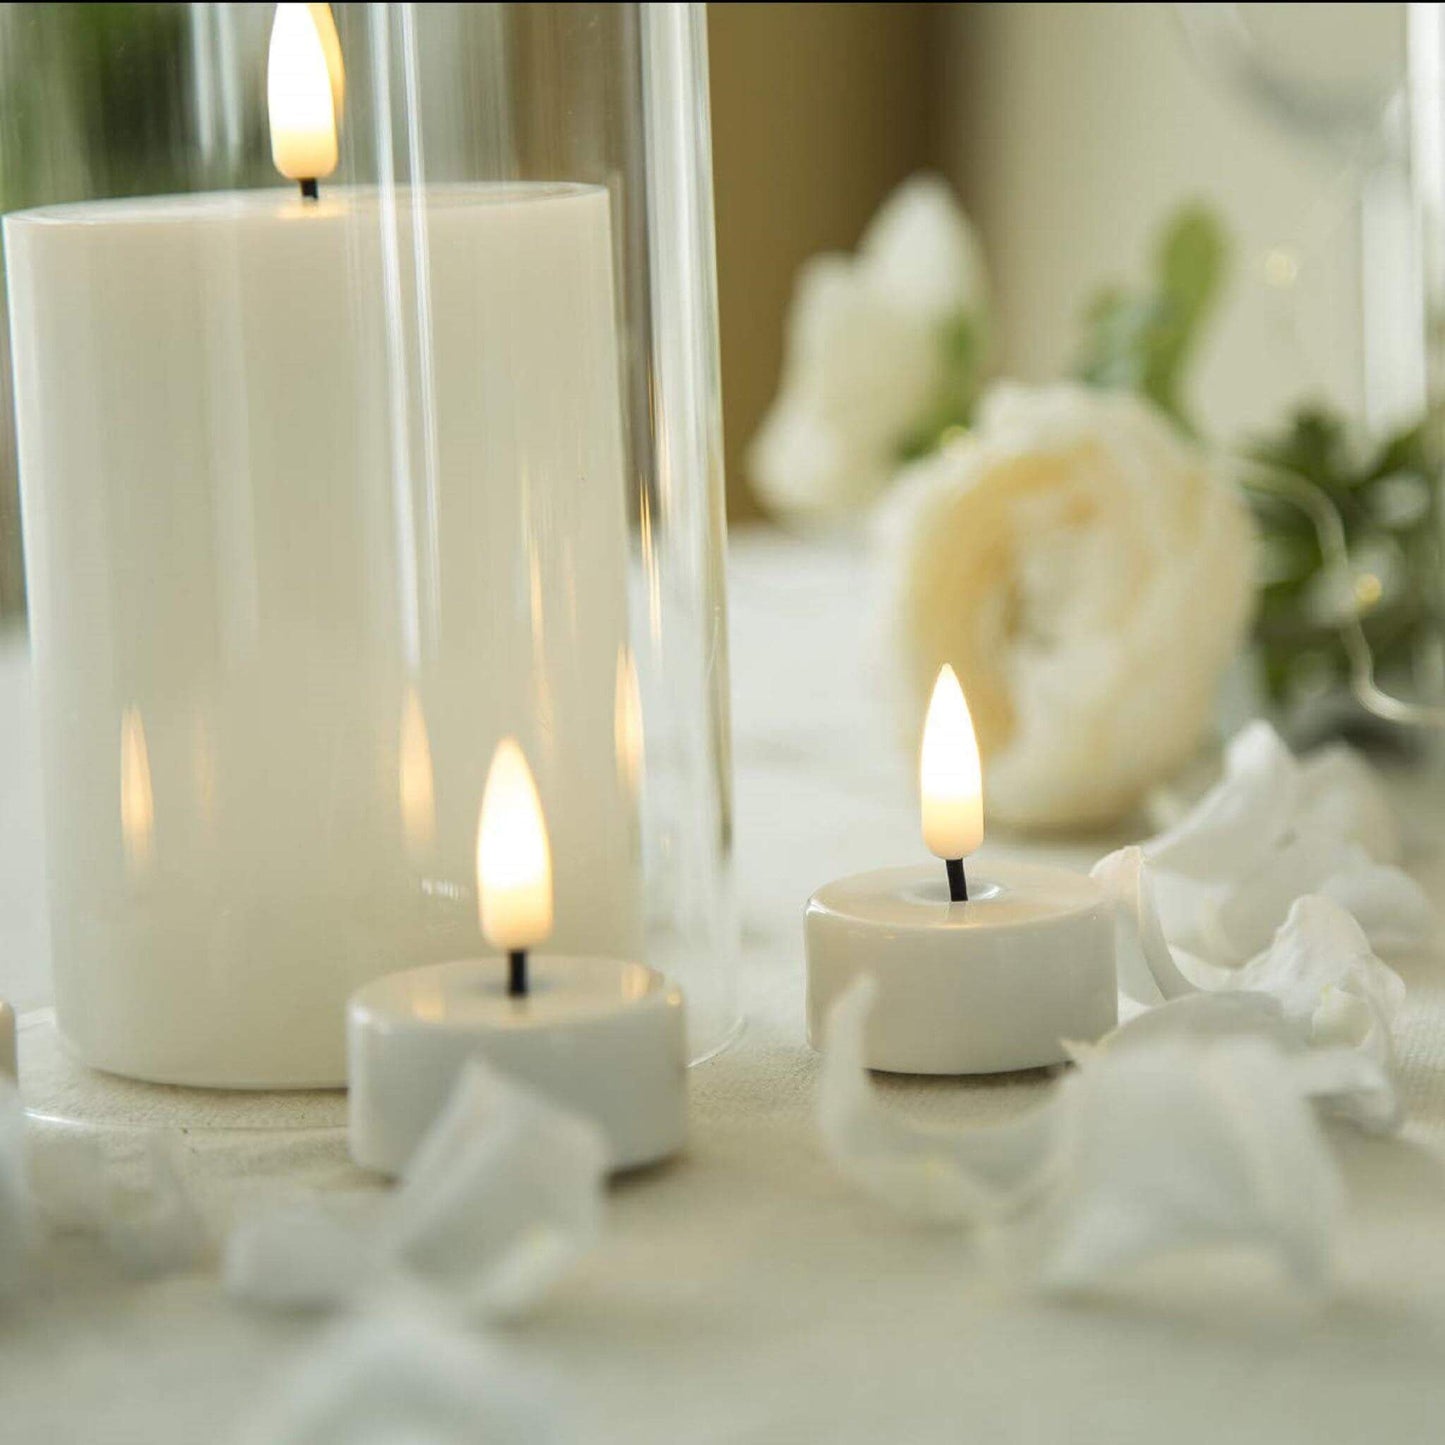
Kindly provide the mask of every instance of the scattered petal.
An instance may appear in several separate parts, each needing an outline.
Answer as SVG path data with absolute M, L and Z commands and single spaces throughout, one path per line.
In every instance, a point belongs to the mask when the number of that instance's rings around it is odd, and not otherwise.
M 192 1268 L 201 1259 L 207 1244 L 202 1218 L 185 1180 L 180 1158 L 181 1142 L 159 1129 L 112 1136 L 60 1125 L 31 1131 L 26 1141 L 27 1162 L 35 1204 L 48 1227 L 59 1233 L 88 1235 L 101 1240 L 124 1271 L 138 1277 L 155 1277 Z
M 1064 1292 L 1096 1287 L 1150 1258 L 1206 1247 L 1248 1247 L 1276 1260 L 1299 1288 L 1315 1293 L 1328 1283 L 1342 1188 L 1321 1132 L 1285 1056 L 1266 1039 L 1234 1036 L 1206 1041 L 1179 1036 L 1093 1057 L 1065 1082 L 1056 1105 L 1065 1119 L 1059 1130 L 1063 1152 L 1057 1187 L 1039 1218 L 1023 1222 L 1013 1253 L 1024 1250 L 1042 1288 Z
M 1322 835 L 1357 844 L 1367 855 L 1381 863 L 1398 863 L 1403 853 L 1398 825 L 1392 808 L 1376 773 L 1357 751 L 1343 744 L 1331 744 L 1300 760 L 1300 789 L 1295 827 L 1302 836 Z
M 1115 900 L 1118 911 L 1118 969 L 1121 994 L 1137 1005 L 1150 1006 L 1193 992 L 1193 984 L 1180 972 L 1164 934 L 1155 905 L 1152 884 L 1141 849 L 1129 846 L 1105 857 L 1091 870 L 1091 876 Z
M 593 1244 L 601 1228 L 607 1163 L 607 1147 L 594 1126 L 476 1060 L 465 1069 L 451 1098 L 409 1163 L 384 1232 L 385 1246 L 419 1277 L 459 1294 L 470 1309 L 486 1317 L 515 1314 L 541 1296 Z
M 1014 1123 L 978 1129 L 964 1135 L 909 1124 L 882 1103 L 863 1064 L 865 1023 L 876 993 L 876 981 L 866 976 L 856 981 L 836 1002 L 829 1017 L 819 1086 L 818 1115 L 825 1148 L 836 1166 L 859 1187 L 913 1219 L 929 1223 L 978 1222 L 1017 1207 L 1019 1198 L 1040 1187 L 1050 1148 L 1048 1117 L 1042 1110 Z
M 328 1309 L 363 1292 L 389 1270 L 376 1245 L 374 1228 L 342 1217 L 333 1200 L 331 1209 L 312 1202 L 274 1209 L 241 1222 L 228 1238 L 223 1264 L 223 1283 L 228 1294 L 256 1305 L 278 1310 L 301 1311 Z
M 232 1297 L 268 1307 L 324 1309 L 383 1288 L 429 1292 L 471 1317 L 490 1319 L 516 1314 L 534 1302 L 592 1245 L 601 1227 L 608 1151 L 595 1127 L 476 1059 L 467 1064 L 447 1105 L 415 1152 L 398 1187 L 367 1216 L 318 1203 L 263 1214 L 235 1230 L 227 1244 L 223 1278 Z
M 838 1000 L 830 1019 L 820 1085 L 819 1115 L 825 1146 L 839 1170 L 862 1189 L 916 1220 L 974 1225 L 991 1255 L 1032 1287 L 1059 1292 L 1097 1286 L 1147 1259 L 1201 1247 L 1248 1246 L 1275 1260 L 1299 1287 L 1314 1291 L 1328 1282 L 1340 1183 L 1308 1101 L 1314 1094 L 1346 1089 L 1364 1074 L 1353 1055 L 1311 1054 L 1305 1069 L 1276 1041 L 1283 1010 L 1274 999 L 1255 995 L 1185 997 L 1143 1014 L 1099 1047 L 1080 1050 L 1080 1068 L 1064 1079 L 1045 1106 L 1008 1125 L 948 1131 L 912 1125 L 882 1104 L 863 1067 L 863 1035 L 875 986 L 862 979 Z
M 403 1312 L 390 1312 L 349 1323 L 336 1329 L 307 1357 L 276 1401 L 266 1405 L 242 1436 L 243 1445 L 354 1445 L 358 1441 L 401 1442 L 411 1445 L 548 1445 L 561 1439 L 553 1383 L 506 1358 L 493 1343 L 442 1329 L 427 1319 Z
M 1287 836 L 1300 796 L 1299 768 L 1293 756 L 1270 724 L 1258 720 L 1247 725 L 1235 736 L 1226 753 L 1224 778 L 1181 821 L 1143 846 L 1147 858 L 1157 869 L 1205 880 L 1245 874 Z

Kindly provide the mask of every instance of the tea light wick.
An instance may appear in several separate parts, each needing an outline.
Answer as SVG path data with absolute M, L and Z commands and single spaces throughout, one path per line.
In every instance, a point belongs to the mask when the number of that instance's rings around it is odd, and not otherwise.
M 925 721 L 920 757 L 920 789 L 923 837 L 930 851 L 945 862 L 951 903 L 964 903 L 969 899 L 963 859 L 979 847 L 983 839 L 981 768 L 976 736 L 963 691 L 951 666 L 945 664 L 938 674 Z
M 298 182 L 304 203 L 319 200 L 319 178 L 332 174 L 338 162 L 338 125 L 344 97 L 344 78 L 339 39 L 329 4 L 284 4 L 277 5 L 268 54 L 268 106 L 273 162 L 281 175 Z
M 508 956 L 507 996 L 521 1000 L 529 996 L 528 951 L 544 942 L 552 932 L 553 898 L 550 844 L 536 783 L 521 748 L 513 737 L 505 737 L 496 748 L 485 786 L 479 822 L 476 862 L 479 911 L 482 932 L 489 944 Z
M 962 858 L 945 860 L 951 902 L 966 902 L 968 898 L 967 882 Z

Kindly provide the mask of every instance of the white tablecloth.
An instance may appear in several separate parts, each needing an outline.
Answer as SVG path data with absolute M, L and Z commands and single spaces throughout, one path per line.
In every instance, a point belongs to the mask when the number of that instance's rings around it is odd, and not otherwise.
M 511 1349 L 557 1376 L 587 1443 L 852 1442 L 1230 1441 L 1232 1445 L 1441 1439 L 1445 1409 L 1445 977 L 1436 965 L 1413 968 L 1403 1053 L 1412 1122 L 1398 1141 L 1336 1136 L 1353 1199 L 1336 1298 L 1319 1308 L 1278 1296 L 1248 1267 L 1171 1265 L 1109 1302 L 1065 1306 L 1014 1297 L 985 1282 L 962 1235 L 910 1230 L 843 1184 L 820 1155 L 811 1116 L 815 1061 L 803 1044 L 800 911 L 809 890 L 830 877 L 919 853 L 909 764 L 883 735 L 862 668 L 865 592 L 855 556 L 761 537 L 734 546 L 732 612 L 737 773 L 737 851 L 748 1029 L 740 1044 L 692 1074 L 693 1141 L 684 1159 L 617 1186 L 605 1242 L 527 1322 L 506 1331 Z M 0 1441 L 224 1441 L 315 1335 L 315 1323 L 258 1317 L 227 1304 L 209 1273 L 140 1284 L 118 1279 L 94 1249 L 70 1244 L 40 1294 L 0 1311 Z M 0 990 L 27 1006 L 44 998 L 31 718 L 22 644 L 10 639 L 0 653 Z M 1027 1106 L 1047 1084 L 1038 1080 L 891 1085 L 896 1103 L 923 1115 L 984 1120 Z M 1417 776 L 1399 791 L 1416 844 L 1413 868 L 1445 900 L 1439 785 Z M 1084 865 L 1115 840 L 1049 850 Z

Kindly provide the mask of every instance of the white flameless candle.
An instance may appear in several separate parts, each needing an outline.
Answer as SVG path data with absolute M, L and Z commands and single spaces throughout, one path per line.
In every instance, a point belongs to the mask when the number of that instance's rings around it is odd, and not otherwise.
M 348 1006 L 350 1147 L 358 1164 L 390 1174 L 399 1173 L 444 1105 L 467 1059 L 480 1052 L 494 1066 L 597 1124 L 608 1144 L 613 1169 L 631 1168 L 666 1157 L 681 1147 L 686 1128 L 684 1011 L 681 994 L 665 977 L 640 964 L 595 958 L 530 955 L 551 933 L 553 856 L 531 769 L 514 738 L 500 743 L 488 776 L 478 828 L 477 861 L 481 933 L 507 960 L 474 959 L 405 970 L 358 989 Z
M 831 1006 L 859 975 L 872 974 L 878 987 L 865 1038 L 865 1061 L 876 1070 L 922 1074 L 974 1074 L 1038 1067 L 1064 1061 L 1066 1042 L 1096 1040 L 1117 1022 L 1114 906 L 1090 879 L 1064 870 L 994 862 L 965 874 L 965 861 L 983 842 L 982 776 L 977 744 L 964 695 L 950 667 L 940 672 L 926 720 L 920 758 L 920 796 L 924 842 L 947 868 L 899 867 L 862 874 L 829 883 L 810 899 L 805 915 L 809 1041 L 820 1047 Z
M 556 904 L 558 948 L 635 959 L 642 936 L 636 797 L 616 748 L 617 660 L 627 644 L 627 493 L 609 195 L 589 185 L 484 183 L 379 192 L 334 184 L 309 201 L 290 188 L 86 202 L 9 215 L 5 230 L 33 658 L 42 726 L 49 900 L 58 1026 L 85 1063 L 165 1083 L 236 1087 L 338 1086 L 345 1077 L 345 1002 L 355 987 L 400 965 L 459 956 L 475 940 L 475 810 L 492 744 L 511 731 L 533 743 L 554 842 L 575 868 Z M 279 6 L 269 75 L 276 165 L 287 177 L 312 182 L 334 168 L 343 83 L 327 6 Z

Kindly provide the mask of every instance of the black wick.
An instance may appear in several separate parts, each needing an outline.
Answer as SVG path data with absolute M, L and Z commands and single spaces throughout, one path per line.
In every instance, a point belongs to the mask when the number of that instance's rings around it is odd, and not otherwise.
M 299 182 L 302 198 L 309 201 L 316 201 L 319 197 L 319 187 L 317 178 L 303 178 Z
M 964 902 L 968 900 L 968 894 L 967 883 L 962 859 L 945 859 L 949 888 L 951 902 Z
M 508 996 L 515 998 L 526 997 L 529 991 L 528 982 L 527 951 L 523 949 L 509 951 L 508 957 L 509 966 L 508 985 Z

